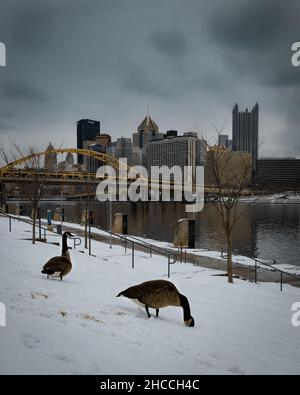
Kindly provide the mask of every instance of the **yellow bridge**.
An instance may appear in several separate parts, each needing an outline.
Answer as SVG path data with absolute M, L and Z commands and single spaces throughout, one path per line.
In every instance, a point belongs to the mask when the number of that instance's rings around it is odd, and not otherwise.
M 44 183 L 54 185 L 67 184 L 72 185 L 90 183 L 99 183 L 99 179 L 97 178 L 95 173 L 90 173 L 82 171 L 62 171 L 50 172 L 41 166 L 37 170 L 37 164 L 40 158 L 49 154 L 66 154 L 68 153 L 77 154 L 95 159 L 104 164 L 112 166 L 116 171 L 116 177 L 108 177 L 117 181 L 122 179 L 119 175 L 118 171 L 122 169 L 128 171 L 129 167 L 124 163 L 120 161 L 116 158 L 106 154 L 84 149 L 70 148 L 60 148 L 32 154 L 25 156 L 9 163 L 0 168 L 0 182 L 2 185 L 6 183 L 30 183 L 37 175 L 42 178 Z M 169 185 L 169 182 L 159 180 L 147 179 L 142 177 L 145 181 L 154 182 L 158 186 L 164 184 Z M 215 188 L 211 187 L 206 187 L 204 192 L 215 192 Z M 136 177 L 126 178 L 129 182 L 136 180 Z M 171 189 L 177 186 L 171 181 Z
M 69 183 L 82 183 L 86 181 L 97 182 L 96 175 L 95 173 L 90 173 L 78 170 L 79 171 L 60 171 L 50 172 L 41 166 L 37 170 L 37 164 L 40 157 L 51 154 L 65 154 L 69 153 L 83 155 L 94 159 L 106 165 L 109 165 L 113 167 L 117 170 L 121 169 L 128 170 L 128 166 L 110 155 L 89 150 L 72 148 L 61 148 L 52 150 L 35 153 L 23 157 L 5 165 L 0 168 L 0 180 L 3 182 L 27 182 L 31 181 L 34 175 L 38 174 L 38 176 L 45 179 L 45 183 L 56 184 L 68 182 Z

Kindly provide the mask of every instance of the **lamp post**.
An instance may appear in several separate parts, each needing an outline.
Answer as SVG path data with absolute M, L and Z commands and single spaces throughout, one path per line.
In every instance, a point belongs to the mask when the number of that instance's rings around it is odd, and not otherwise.
M 63 190 L 61 190 L 60 199 L 60 213 L 61 225 L 61 229 L 62 231 L 63 221 Z
M 109 216 L 110 218 L 109 217 L 110 225 L 110 248 L 112 248 L 112 201 L 110 198 L 109 203 Z
M 17 200 L 16 209 L 17 207 L 18 217 L 20 217 L 20 189 L 17 185 L 15 188 L 15 191 Z

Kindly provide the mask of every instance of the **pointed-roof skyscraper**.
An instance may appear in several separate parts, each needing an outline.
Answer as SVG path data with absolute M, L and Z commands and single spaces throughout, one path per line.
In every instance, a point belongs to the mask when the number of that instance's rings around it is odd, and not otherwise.
M 139 148 L 143 148 L 149 141 L 161 139 L 162 139 L 165 135 L 159 132 L 159 128 L 155 121 L 147 114 L 146 116 L 137 128 L 137 132 L 133 134 L 133 145 L 139 147 Z
M 146 131 L 153 132 L 151 131 L 159 132 L 159 128 L 158 126 L 152 118 L 151 118 L 148 114 L 140 124 L 137 129 L 139 131 L 141 130 Z
M 50 152 L 54 150 L 54 148 L 51 142 L 50 142 L 46 150 L 45 159 L 45 167 L 47 171 L 52 172 L 56 171 L 57 169 L 57 154 L 54 152 Z

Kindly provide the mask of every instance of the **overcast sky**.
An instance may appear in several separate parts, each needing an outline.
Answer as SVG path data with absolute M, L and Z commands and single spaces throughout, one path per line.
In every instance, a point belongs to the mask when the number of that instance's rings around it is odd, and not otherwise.
M 55 144 L 73 148 L 76 141 L 76 121 L 82 118 L 100 119 L 102 131 L 110 133 L 115 138 L 122 136 L 130 137 L 150 106 L 150 114 L 163 132 L 169 129 L 176 129 L 180 132 L 197 130 L 212 142 L 216 135 L 215 127 L 231 134 L 233 106 L 237 101 L 242 108 L 252 108 L 256 101 L 260 104 L 260 128 L 261 156 L 300 156 L 300 69 L 291 65 L 291 44 L 300 40 L 300 0 L 76 0 L 0 0 L 0 40 L 7 46 L 7 68 L 0 67 L 0 140 L 11 136 L 19 140 L 46 146 L 50 140 Z

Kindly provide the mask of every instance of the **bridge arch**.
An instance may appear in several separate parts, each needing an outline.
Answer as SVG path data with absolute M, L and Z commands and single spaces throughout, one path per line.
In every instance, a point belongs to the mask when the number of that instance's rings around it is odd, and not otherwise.
M 122 168 L 127 170 L 128 166 L 123 163 L 116 158 L 107 154 L 85 149 L 69 148 L 58 148 L 60 149 L 55 149 L 31 154 L 18 159 L 0 168 L 0 176 L 4 174 L 10 172 L 17 166 L 27 162 L 35 158 L 43 156 L 50 154 L 62 154 L 67 153 L 78 154 L 89 157 L 93 158 L 105 164 L 113 166 L 116 169 Z

